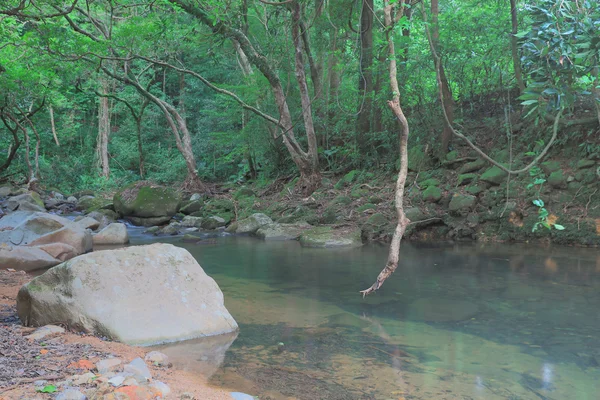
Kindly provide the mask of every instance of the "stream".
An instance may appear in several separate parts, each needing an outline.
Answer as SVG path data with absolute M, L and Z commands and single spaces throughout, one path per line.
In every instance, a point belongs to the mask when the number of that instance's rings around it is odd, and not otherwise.
M 600 256 L 597 249 L 589 249 L 511 244 L 426 244 L 402 243 L 400 267 L 378 292 L 363 299 L 358 292 L 370 286 L 386 261 L 387 246 L 371 245 L 356 249 L 304 249 L 296 242 L 266 242 L 250 237 L 221 235 L 199 243 L 185 243 L 179 238 L 154 238 L 132 228 L 131 239 L 133 245 L 159 241 L 173 243 L 190 251 L 208 274 L 216 280 L 224 294 L 226 306 L 240 326 L 239 335 L 224 342 L 202 339 L 162 347 L 176 366 L 190 370 L 212 385 L 249 393 L 263 400 L 296 399 L 300 400 L 405 399 L 507 399 L 588 400 L 597 399 L 600 388 Z M 214 356 L 215 348 L 226 355 Z

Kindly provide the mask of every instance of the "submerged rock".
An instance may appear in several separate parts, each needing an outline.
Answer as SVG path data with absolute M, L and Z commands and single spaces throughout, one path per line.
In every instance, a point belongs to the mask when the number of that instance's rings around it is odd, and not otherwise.
M 222 293 L 215 281 L 208 276 L 192 256 L 184 249 L 167 244 L 156 244 L 101 251 L 77 257 L 51 269 L 22 287 L 17 297 L 17 311 L 20 318 L 27 326 L 40 326 L 56 321 L 61 321 L 78 329 L 129 344 L 148 345 L 214 335 L 236 331 L 238 326 L 225 307 Z
M 438 297 L 432 297 L 428 298 L 423 298 L 411 303 L 408 309 L 408 313 L 411 319 L 433 322 L 448 322 L 465 320 L 471 318 L 479 312 L 478 306 L 472 302 Z

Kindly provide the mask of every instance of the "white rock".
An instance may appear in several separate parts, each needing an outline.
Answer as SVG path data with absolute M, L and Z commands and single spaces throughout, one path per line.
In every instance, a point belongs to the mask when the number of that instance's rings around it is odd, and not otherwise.
M 69 196 L 67 199 L 67 202 L 72 203 L 77 203 L 77 198 L 73 196 Z
M 125 224 L 121 223 L 112 223 L 93 236 L 93 241 L 94 245 L 98 245 L 125 244 L 129 242 L 128 232 Z
M 200 200 L 202 196 L 200 194 L 196 193 L 192 194 L 189 200 L 192 201 Z
M 62 334 L 66 330 L 59 326 L 51 325 L 46 325 L 37 329 L 30 335 L 26 336 L 27 339 L 34 340 L 39 340 L 51 335 L 56 334 Z
M 168 363 L 168 356 L 158 351 L 154 351 L 147 353 L 145 356 L 145 361 L 147 361 L 153 364 L 153 365 L 160 366 L 167 365 Z
M 231 392 L 230 394 L 233 400 L 254 400 L 256 399 L 252 396 L 244 393 L 238 392 Z
M 108 383 L 115 387 L 117 387 L 121 386 L 124 382 L 126 378 L 125 377 L 121 375 L 118 375 L 108 380 Z
M 63 392 L 59 393 L 56 397 L 55 400 L 86 400 L 87 398 L 80 390 L 71 388 L 72 389 L 67 389 Z
M 122 364 L 122 360 L 118 358 L 110 358 L 108 359 L 104 359 L 96 363 L 96 367 L 99 373 L 103 375 L 105 375 L 109 372 L 111 372 L 115 370 Z
M 138 357 L 132 361 L 124 367 L 124 373 L 132 375 L 136 379 L 140 381 L 151 380 L 152 376 L 150 370 L 142 359 Z
M 168 396 L 171 392 L 171 390 L 168 385 L 160 381 L 153 381 L 148 387 L 153 388 L 159 391 L 162 395 L 164 397 Z

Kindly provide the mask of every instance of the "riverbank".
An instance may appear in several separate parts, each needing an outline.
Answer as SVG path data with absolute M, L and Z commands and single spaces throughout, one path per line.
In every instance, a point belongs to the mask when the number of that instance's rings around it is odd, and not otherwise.
M 114 342 L 104 341 L 97 337 L 67 331 L 48 336 L 38 340 L 24 338 L 36 329 L 21 326 L 16 314 L 16 296 L 19 289 L 33 277 L 23 272 L 4 270 L 0 270 L 0 399 L 5 400 L 21 399 L 36 400 L 54 399 L 57 393 L 64 392 L 69 386 L 87 395 L 87 399 L 153 399 L 159 392 L 153 387 L 165 387 L 156 382 L 161 382 L 168 387 L 168 394 L 161 392 L 161 398 L 178 399 L 231 400 L 232 396 L 228 392 L 210 387 L 197 375 L 166 365 L 157 366 L 146 362 L 152 377 L 148 388 L 140 384 L 138 389 L 135 385 L 115 387 L 107 381 L 111 375 L 101 372 L 97 366 L 100 361 L 115 358 L 119 359 L 124 366 L 137 358 L 143 359 L 150 350 Z M 119 392 L 126 395 L 127 390 L 137 393 L 131 397 L 119 397 Z M 48 393 L 39 392 L 44 390 Z

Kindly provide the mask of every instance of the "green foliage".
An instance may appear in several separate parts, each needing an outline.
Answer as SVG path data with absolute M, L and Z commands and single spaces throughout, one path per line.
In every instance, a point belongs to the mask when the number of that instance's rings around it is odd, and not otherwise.
M 540 226 L 544 227 L 550 230 L 553 228 L 557 230 L 565 230 L 564 226 L 560 225 L 561 224 L 556 224 L 556 216 L 550 215 L 549 211 L 544 207 L 544 203 L 541 199 L 533 200 L 533 204 L 538 208 L 538 221 L 534 224 L 532 228 L 532 232 L 536 232 Z

